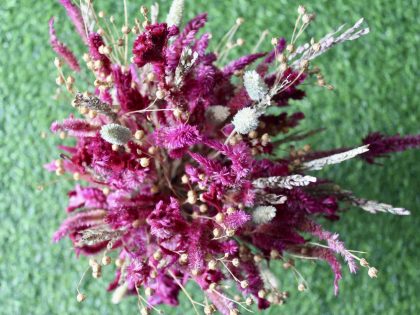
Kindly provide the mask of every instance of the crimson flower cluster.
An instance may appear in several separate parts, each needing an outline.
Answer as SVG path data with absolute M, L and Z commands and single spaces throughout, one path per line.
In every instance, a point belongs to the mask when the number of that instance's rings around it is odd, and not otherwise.
M 135 294 L 138 298 L 143 315 L 161 304 L 178 305 L 178 297 L 183 290 L 197 314 L 217 312 L 232 315 L 249 310 L 254 303 L 261 309 L 285 302 L 289 293 L 279 286 L 271 267 L 281 260 L 285 269 L 297 275 L 299 291 L 304 291 L 309 286 L 293 264 L 296 259 L 326 260 L 335 274 L 334 286 L 336 294 L 342 274 L 340 259 L 344 260 L 351 272 L 356 272 L 360 265 L 368 269 L 369 276 L 376 277 L 377 270 L 344 246 L 338 234 L 324 230 L 318 219 L 339 220 L 341 205 L 355 205 L 367 211 L 408 214 L 407 210 L 357 197 L 325 178 L 317 177 L 315 171 L 357 156 L 370 163 L 389 153 L 420 145 L 420 136 L 385 136 L 377 132 L 366 136 L 359 147 L 320 151 L 299 143 L 320 130 L 304 131 L 298 129 L 305 115 L 287 107 L 290 100 L 299 100 L 305 96 L 301 83 L 314 80 L 319 86 L 332 89 L 312 60 L 335 45 L 367 34 L 369 30 L 361 27 L 362 20 L 340 35 L 332 33 L 320 40 L 298 46 L 296 41 L 315 17 L 302 7 L 298 9 L 297 30 L 290 41 L 274 37 L 271 51 L 248 54 L 226 64 L 225 59 L 235 47 L 244 44 L 242 39 L 233 40 L 234 33 L 244 21 L 239 18 L 214 52 L 208 50 L 211 34 L 198 32 L 206 25 L 207 15 L 201 14 L 180 27 L 184 1 L 175 0 L 165 24 L 157 21 L 157 7 L 141 9 L 142 16 L 130 27 L 126 21 L 117 35 L 114 16 L 109 18 L 102 12 L 96 13 L 88 0 L 80 9 L 70 1 L 60 0 L 89 51 L 82 57 L 95 82 L 85 93 L 76 90 L 77 81 L 71 76 L 64 77 L 64 62 L 76 73 L 82 68 L 74 54 L 57 37 L 52 19 L 50 23 L 51 45 L 58 55 L 55 63 L 59 72 L 57 83 L 73 96 L 72 105 L 80 113 L 52 124 L 51 131 L 64 137 L 74 137 L 72 145 L 60 145 L 61 157 L 45 166 L 60 176 L 70 175 L 78 182 L 68 194 L 67 217 L 52 238 L 56 241 L 70 237 L 76 253 L 89 256 L 93 277 L 97 278 L 114 257 L 116 268 L 115 280 L 108 287 L 116 304 L 124 295 Z M 184 287 L 190 282 L 203 291 L 203 300 L 194 300 Z M 78 300 L 82 301 L 87 297 L 78 290 Z M 273 114 L 269 108 L 278 108 L 282 114 Z

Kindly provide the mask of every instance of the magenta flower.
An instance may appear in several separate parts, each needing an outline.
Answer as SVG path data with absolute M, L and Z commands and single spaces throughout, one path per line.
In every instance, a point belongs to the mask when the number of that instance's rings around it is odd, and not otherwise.
M 134 43 L 133 48 L 134 61 L 138 67 L 141 67 L 148 63 L 161 63 L 165 61 L 165 51 L 167 42 L 170 35 L 170 31 L 169 31 L 166 23 L 159 24 L 150 25 L 146 27 L 144 32 L 138 36 Z

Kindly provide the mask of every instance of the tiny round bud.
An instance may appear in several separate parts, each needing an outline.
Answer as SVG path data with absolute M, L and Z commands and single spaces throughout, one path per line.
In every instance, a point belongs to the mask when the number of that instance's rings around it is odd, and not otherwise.
M 241 288 L 245 289 L 246 288 L 250 285 L 249 284 L 247 280 L 244 280 L 240 282 L 240 284 Z
M 239 209 L 244 209 L 244 204 L 242 203 L 240 203 L 237 205 Z
M 196 276 L 201 272 L 197 269 L 193 269 L 192 268 L 191 273 L 193 276 Z
M 149 287 L 145 288 L 145 294 L 148 298 L 149 297 L 153 294 L 153 289 Z
M 187 197 L 187 202 L 191 204 L 195 204 L 197 201 L 197 196 L 195 195 L 191 195 Z
M 165 92 L 162 90 L 158 90 L 156 93 L 156 98 L 159 99 L 163 99 L 165 96 Z
M 105 266 L 110 264 L 112 260 L 110 256 L 103 256 L 102 260 L 102 264 L 105 265 Z
M 254 130 L 250 132 L 249 131 L 248 136 L 249 138 L 253 139 L 257 138 L 258 134 L 257 131 Z
M 141 307 L 140 314 L 143 315 L 150 315 L 150 312 L 147 308 L 143 307 L 142 309 Z
M 236 45 L 241 46 L 245 43 L 244 39 L 240 38 L 238 38 L 236 42 Z
M 99 28 L 97 32 L 100 36 L 103 36 L 105 33 L 105 31 L 101 28 Z
M 183 184 L 187 184 L 189 180 L 187 175 L 184 174 L 181 178 L 181 181 Z
M 251 297 L 247 297 L 249 298 L 246 298 L 245 303 L 248 307 L 249 306 L 253 304 L 253 299 Z
M 88 114 L 89 118 L 93 119 L 97 116 L 97 112 L 93 110 L 89 110 Z
M 68 76 L 66 80 L 66 83 L 69 84 L 73 84 L 75 82 L 75 78 L 71 76 Z
M 259 263 L 263 260 L 262 256 L 260 255 L 254 255 L 253 260 L 254 258 L 254 262 Z
M 112 150 L 114 151 L 118 151 L 119 149 L 119 145 L 115 144 L 112 144 Z
M 173 112 L 174 116 L 178 119 L 179 119 L 181 118 L 183 113 L 181 109 L 177 108 L 175 108 L 175 110 Z
M 110 191 L 109 187 L 104 187 L 102 190 L 102 191 L 104 194 L 105 195 L 109 195 Z
M 139 221 L 141 220 L 138 219 L 134 220 L 131 224 L 132 227 L 136 229 L 137 228 L 139 227 L 141 222 Z
M 306 8 L 304 6 L 300 5 L 298 7 L 298 14 L 301 15 L 305 14 L 306 12 Z
M 209 289 L 211 291 L 212 291 L 216 289 L 217 287 L 217 283 L 212 282 L 211 284 L 210 282 Z
M 232 137 L 231 139 L 230 137 L 229 144 L 233 145 L 237 144 L 238 141 L 237 140 L 235 137 Z
M 59 138 L 61 139 L 65 139 L 67 136 L 66 132 L 65 131 L 61 131 L 59 134 Z
M 151 72 L 147 74 L 147 80 L 150 81 L 154 81 L 155 79 L 155 74 L 152 72 Z
M 78 293 L 77 296 L 77 302 L 81 303 L 82 302 L 86 299 L 86 296 L 84 294 L 80 293 Z
M 141 6 L 140 9 L 141 14 L 143 15 L 147 15 L 148 13 L 148 8 L 145 6 Z
M 135 35 L 136 33 L 136 35 L 140 33 L 140 30 L 138 26 L 136 24 L 131 30 Z
M 117 258 L 115 261 L 115 263 L 116 267 L 121 268 L 123 266 L 124 262 L 124 260 L 120 258 Z
M 158 261 L 160 261 L 162 258 L 162 252 L 159 250 L 157 251 L 153 254 L 153 258 Z
M 237 309 L 230 309 L 229 311 L 229 315 L 239 315 L 239 310 Z
M 151 278 L 154 279 L 157 277 L 157 271 L 155 270 L 151 270 L 150 275 Z
M 208 268 L 211 270 L 215 270 L 217 265 L 217 261 L 213 259 L 209 261 L 208 264 Z
M 240 17 L 236 19 L 236 24 L 239 25 L 243 24 L 244 22 L 244 18 Z
M 213 231 L 213 236 L 217 238 L 221 236 L 221 230 L 219 228 L 215 228 Z
M 84 53 L 82 58 L 83 58 L 84 61 L 87 62 L 91 61 L 91 58 L 89 54 L 88 53 Z
M 57 176 L 62 176 L 65 172 L 66 171 L 62 168 L 60 167 L 55 170 L 57 171 L 55 171 Z
M 61 68 L 63 64 L 61 60 L 60 59 L 56 57 L 54 60 L 54 64 L 57 68 Z
M 369 277 L 373 278 L 377 278 L 378 272 L 378 271 L 375 267 L 371 267 L 368 269 L 368 273 Z
M 101 276 L 101 271 L 97 271 L 96 273 L 95 270 L 92 274 L 92 277 L 96 279 L 100 278 Z
M 60 86 L 64 84 L 65 82 L 64 78 L 60 75 L 60 77 L 59 75 L 56 79 L 56 84 Z
M 179 259 L 179 263 L 184 264 L 186 264 L 188 261 L 188 254 L 184 253 L 180 255 Z
M 73 175 L 73 179 L 76 181 L 80 180 L 80 176 L 81 177 L 79 172 L 75 172 Z
M 284 54 L 280 54 L 279 56 L 278 54 L 277 61 L 281 63 L 285 63 L 287 62 L 287 58 Z
M 110 55 L 112 51 L 112 47 L 108 46 L 106 46 L 103 51 L 105 55 Z
M 266 294 L 266 291 L 263 289 L 262 289 L 258 291 L 258 297 L 261 298 L 265 298 Z
M 238 267 L 240 263 L 239 259 L 238 258 L 234 258 L 232 261 L 232 263 L 234 267 Z
M 154 146 L 152 146 L 148 148 L 148 153 L 151 155 L 155 154 L 157 150 L 158 149 Z
M 309 66 L 309 61 L 305 59 L 301 61 L 300 64 L 300 68 L 303 70 L 307 70 Z
M 129 26 L 125 25 L 121 28 L 121 32 L 126 35 L 130 33 L 131 30 Z
M 204 213 L 208 211 L 208 208 L 206 204 L 201 204 L 199 207 L 199 211 L 202 213 Z
M 101 60 L 98 60 L 94 61 L 93 65 L 95 69 L 99 69 L 103 66 L 103 62 Z
M 226 211 L 228 215 L 230 215 L 234 213 L 235 213 L 236 210 L 232 207 L 228 207 Z
M 145 157 L 144 157 L 140 159 L 140 165 L 143 167 L 148 167 L 150 164 L 150 159 Z
M 218 223 L 222 223 L 225 217 L 223 213 L 218 213 L 215 217 L 216 222 Z
M 286 46 L 286 50 L 291 53 L 293 53 L 295 49 L 295 46 L 293 44 L 289 44 Z
M 114 16 L 110 16 L 109 21 L 111 22 L 109 23 L 114 23 L 115 21 L 115 17 Z
M 302 283 L 299 283 L 298 288 L 299 291 L 302 292 L 306 290 L 306 286 Z
M 152 194 L 157 194 L 155 193 L 159 192 L 159 187 L 156 185 L 152 185 L 150 189 L 150 190 Z
M 100 273 L 102 269 L 101 265 L 98 264 L 100 263 L 95 263 L 97 264 L 92 264 L 92 266 L 91 267 L 93 272 L 96 273 Z
M 63 166 L 64 161 L 61 159 L 56 159 L 54 163 L 57 168 L 59 168 Z
M 227 236 L 229 237 L 233 237 L 234 236 L 236 231 L 233 229 L 228 228 L 227 230 L 226 228 L 226 232 L 225 230 Z
M 92 61 L 88 61 L 86 64 L 88 68 L 88 69 L 93 70 L 94 68 L 94 62 Z
M 360 259 L 359 264 L 360 262 L 360 265 L 364 267 L 368 267 L 369 265 L 369 264 L 365 258 L 361 258 L 363 259 Z
M 271 43 L 274 47 L 275 46 L 278 44 L 278 38 L 273 38 L 271 39 Z
M 312 50 L 313 48 L 314 52 L 318 52 L 321 48 L 321 47 L 320 43 L 314 43 L 312 46 Z
M 145 133 L 143 130 L 137 130 L 134 135 L 134 136 L 136 140 L 140 140 L 144 137 Z
M 312 18 L 312 16 L 308 14 L 304 14 L 302 18 L 302 22 L 305 24 L 309 24 L 307 23 L 311 22 Z
M 265 142 L 269 142 L 270 141 L 270 137 L 269 137 L 268 133 L 264 133 L 261 138 L 261 141 Z
M 317 84 L 320 86 L 325 86 L 326 84 L 325 80 L 323 79 L 319 79 L 318 81 L 317 79 Z
M 283 264 L 283 266 L 285 269 L 292 268 L 290 267 L 294 266 L 294 261 L 291 259 L 288 260 L 288 261 Z
M 89 266 L 92 267 L 98 265 L 98 263 L 95 259 L 91 258 L 89 260 Z
M 105 12 L 104 11 L 100 11 L 99 10 L 98 15 L 100 18 L 104 18 L 105 16 Z
M 280 257 L 280 254 L 278 250 L 274 249 L 273 248 L 270 252 L 270 255 L 271 259 L 276 259 Z
M 280 71 L 284 72 L 285 71 L 286 71 L 288 67 L 287 63 L 281 63 L 280 66 Z

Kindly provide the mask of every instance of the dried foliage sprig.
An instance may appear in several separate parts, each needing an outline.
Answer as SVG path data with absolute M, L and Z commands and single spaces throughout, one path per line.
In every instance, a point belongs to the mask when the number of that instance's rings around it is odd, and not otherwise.
M 73 116 L 52 124 L 51 130 L 63 139 L 69 136 L 76 140 L 72 145 L 58 147 L 64 151 L 60 158 L 45 166 L 48 170 L 84 183 L 69 192 L 68 216 L 54 235 L 54 242 L 69 236 L 77 254 L 90 256 L 89 266 L 77 287 L 77 301 L 82 302 L 87 297 L 79 290 L 87 270 L 97 279 L 115 257 L 116 278 L 107 288 L 113 292 L 112 303 L 118 303 L 127 295 L 136 295 L 141 314 L 158 311 L 158 304 L 178 305 L 179 293 L 185 294 L 197 314 L 218 312 L 231 315 L 252 311 L 252 303 L 262 310 L 274 304 L 283 304 L 289 293 L 280 290 L 276 277 L 268 268 L 276 260 L 283 261 L 284 268 L 296 275 L 298 291 L 304 291 L 309 285 L 293 264 L 294 260 L 323 260 L 329 263 L 335 275 L 334 290 L 338 293 L 338 281 L 342 278 L 340 259 L 344 259 L 351 272 L 356 272 L 358 261 L 373 279 L 379 272 L 346 247 L 337 234 L 326 230 L 319 224 L 319 218 L 339 219 L 341 202 L 355 205 L 371 213 L 384 212 L 400 215 L 410 214 L 407 210 L 353 196 L 351 192 L 339 189 L 328 180 L 307 173 L 359 156 L 370 164 L 390 153 L 420 146 L 420 136 L 385 136 L 379 133 L 368 134 L 360 147 L 318 151 L 307 145 L 296 147 L 290 144 L 306 139 L 321 130 L 291 132 L 306 116 L 300 112 L 271 115 L 266 109 L 271 106 L 284 107 L 291 100 L 301 99 L 306 95 L 299 87 L 305 81 L 315 81 L 319 86 L 332 89 L 313 62 L 315 58 L 337 44 L 356 39 L 368 33 L 369 29 L 362 26 L 363 19 L 341 34 L 343 27 L 319 40 L 295 47 L 315 16 L 300 5 L 292 39 L 273 38 L 271 52 L 255 52 L 267 36 L 264 31 L 253 53 L 226 63 L 231 50 L 245 43 L 234 35 L 245 21 L 240 17 L 218 44 L 215 52 L 207 51 L 211 34 L 197 35 L 207 22 L 207 15 L 202 13 L 181 27 L 184 8 L 184 0 L 174 0 L 165 23 L 158 22 L 158 5 L 143 7 L 130 26 L 125 0 L 124 25 L 117 25 L 114 17 L 94 10 L 92 1 L 81 1 L 79 5 L 60 0 L 87 47 L 83 60 L 96 79 L 85 92 L 77 92 L 82 86 L 72 75 L 65 76 L 64 60 L 74 72 L 81 68 L 77 59 L 67 46 L 58 41 L 51 18 L 50 25 L 51 45 L 58 55 L 54 63 L 58 71 L 57 83 L 72 97 L 71 105 L 79 112 L 79 119 Z M 185 287 L 188 281 L 194 281 L 203 292 L 203 300 L 194 300 Z M 288 154 L 280 156 L 275 153 L 279 147 Z M 279 134 L 285 135 L 272 141 Z

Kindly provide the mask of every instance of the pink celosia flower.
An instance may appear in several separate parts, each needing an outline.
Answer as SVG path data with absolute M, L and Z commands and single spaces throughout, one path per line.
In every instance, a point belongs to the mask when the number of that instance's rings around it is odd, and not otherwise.
M 70 49 L 58 40 L 54 27 L 54 18 L 51 18 L 49 22 L 50 38 L 50 42 L 52 47 L 57 54 L 64 59 L 71 69 L 75 71 L 80 71 L 80 67 L 76 57 L 74 55 Z

